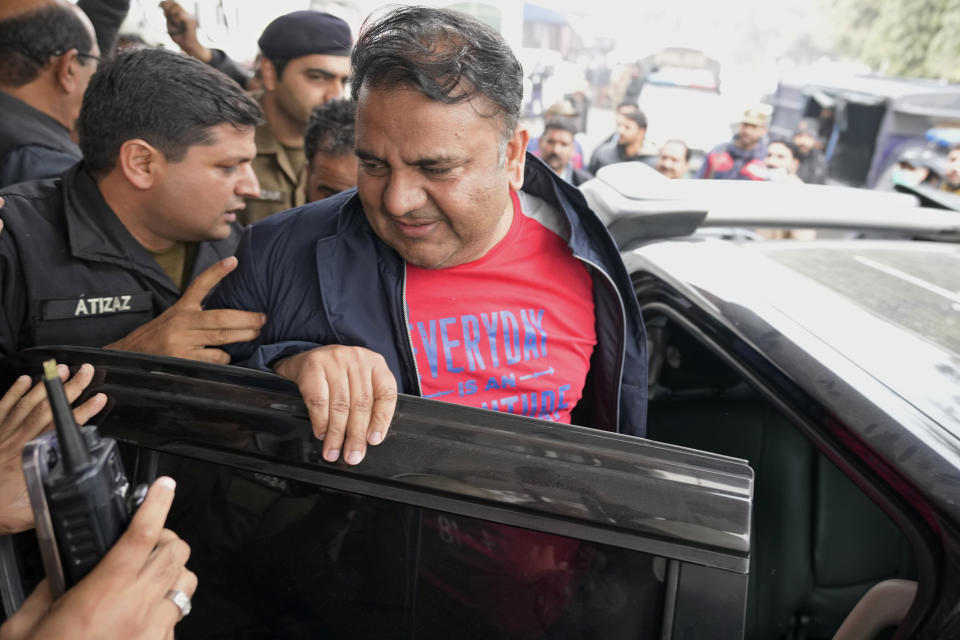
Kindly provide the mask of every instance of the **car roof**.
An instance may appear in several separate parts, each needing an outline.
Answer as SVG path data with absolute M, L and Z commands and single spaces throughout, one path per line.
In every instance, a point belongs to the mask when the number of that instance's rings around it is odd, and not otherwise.
M 960 299 L 960 246 L 948 243 L 873 240 L 796 242 L 786 241 L 737 243 L 707 238 L 653 242 L 623 254 L 630 273 L 650 272 L 702 312 L 721 323 L 830 410 L 918 486 L 926 486 L 938 503 L 960 522 L 954 479 L 960 469 Z
M 595 178 L 580 186 L 588 203 L 615 235 L 624 249 L 626 237 L 632 242 L 690 234 L 703 227 L 757 227 L 835 229 L 854 231 L 900 233 L 953 240 L 960 238 L 960 216 L 956 212 L 918 206 L 918 198 L 912 194 L 876 191 L 839 186 L 795 183 L 725 180 L 669 180 L 641 162 L 612 164 L 600 170 Z

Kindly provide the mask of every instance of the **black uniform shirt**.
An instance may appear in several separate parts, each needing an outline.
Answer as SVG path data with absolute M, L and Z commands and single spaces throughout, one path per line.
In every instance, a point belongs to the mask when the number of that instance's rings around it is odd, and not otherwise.
M 24 183 L 0 191 L 6 203 L 0 214 L 5 226 L 0 234 L 0 356 L 36 345 L 56 345 L 105 346 L 148 322 L 179 299 L 180 291 L 146 249 L 133 238 L 104 200 L 96 184 L 80 163 L 58 178 Z M 190 279 L 217 261 L 233 254 L 239 241 L 240 226 L 235 224 L 227 240 L 199 243 Z

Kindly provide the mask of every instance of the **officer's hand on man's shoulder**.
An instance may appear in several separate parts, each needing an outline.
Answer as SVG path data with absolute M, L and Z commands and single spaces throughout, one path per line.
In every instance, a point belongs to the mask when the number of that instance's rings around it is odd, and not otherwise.
M 394 376 L 381 355 L 365 348 L 336 345 L 329 345 L 304 352 L 279 361 L 273 366 L 277 373 L 297 382 L 307 408 L 316 437 L 324 439 L 323 456 L 328 461 L 337 461 L 342 451 L 344 462 L 357 465 L 364 457 L 367 444 L 377 445 L 386 437 L 397 402 L 397 385 Z
M 199 275 L 184 292 L 180 300 L 157 317 L 106 348 L 184 358 L 222 364 L 229 364 L 230 358 L 226 352 L 213 346 L 256 340 L 266 319 L 263 313 L 228 309 L 204 310 L 202 304 L 205 297 L 225 276 L 237 267 L 237 258 L 230 257 L 216 263 Z

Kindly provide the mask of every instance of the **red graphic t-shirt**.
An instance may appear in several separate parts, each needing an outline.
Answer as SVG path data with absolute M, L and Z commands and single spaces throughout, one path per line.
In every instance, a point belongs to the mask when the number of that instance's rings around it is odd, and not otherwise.
M 408 329 L 414 349 L 423 397 L 569 423 L 571 410 L 580 400 L 593 348 L 596 343 L 592 281 L 585 265 L 575 258 L 565 240 L 558 233 L 562 218 L 542 201 L 531 201 L 531 211 L 522 211 L 518 195 L 513 192 L 513 220 L 506 237 L 478 260 L 449 268 L 433 270 L 407 265 L 406 293 L 409 318 Z
M 538 199 L 525 199 L 523 211 L 517 193 L 511 193 L 514 206 L 512 224 L 505 238 L 479 260 L 451 268 L 430 270 L 408 265 L 406 291 L 410 332 L 424 397 L 569 423 L 571 411 L 581 397 L 591 355 L 596 342 L 592 281 L 585 265 L 575 258 L 560 231 L 566 222 L 559 213 Z M 509 635 L 537 635 L 554 623 L 565 610 L 576 584 L 578 540 L 453 515 L 427 512 L 422 523 L 421 576 L 447 598 L 447 605 L 482 612 L 492 625 Z M 464 575 L 469 575 L 470 592 L 460 589 Z

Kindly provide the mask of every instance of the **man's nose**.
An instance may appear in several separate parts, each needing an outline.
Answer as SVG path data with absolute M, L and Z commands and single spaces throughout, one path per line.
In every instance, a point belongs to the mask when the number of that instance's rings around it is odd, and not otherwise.
M 426 194 L 422 186 L 420 176 L 414 173 L 414 170 L 402 170 L 391 172 L 383 196 L 383 205 L 386 212 L 393 216 L 402 216 L 423 206 L 427 200 Z
M 235 193 L 245 198 L 256 198 L 260 197 L 260 186 L 251 164 L 247 163 L 241 166 L 241 175 L 236 185 Z
M 338 99 L 343 97 L 345 93 L 346 87 L 345 83 L 335 81 L 331 83 L 332 87 L 326 100 Z

